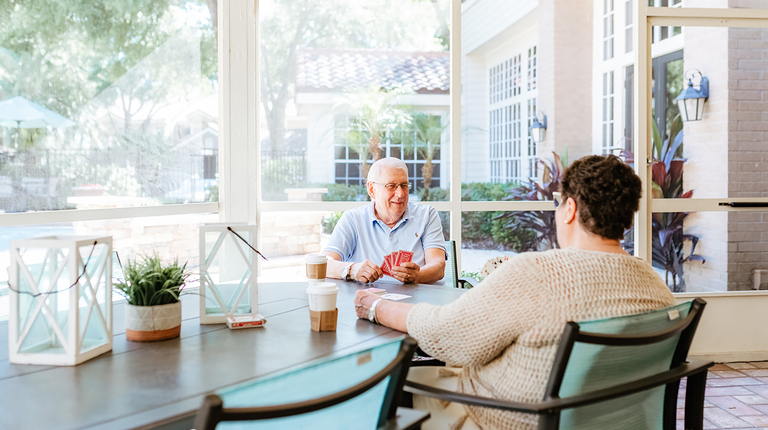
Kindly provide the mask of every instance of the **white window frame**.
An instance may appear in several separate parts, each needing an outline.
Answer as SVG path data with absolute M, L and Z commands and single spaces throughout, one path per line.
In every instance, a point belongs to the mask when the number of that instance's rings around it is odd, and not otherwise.
M 624 149 L 616 146 L 615 121 L 615 91 L 616 85 L 615 72 L 611 70 L 603 73 L 601 89 L 601 138 L 602 154 L 612 154 L 614 149 Z
M 603 31 L 602 46 L 602 60 L 607 61 L 613 59 L 615 56 L 615 5 L 614 0 L 602 0 L 603 5 L 602 16 Z
M 490 182 L 505 183 L 512 181 L 522 182 L 530 178 L 524 175 L 522 166 L 528 162 L 520 149 L 520 134 L 523 120 L 520 114 L 520 107 L 525 102 L 527 94 L 523 90 L 523 77 L 522 68 L 524 56 L 528 53 L 530 49 L 525 49 L 505 59 L 501 62 L 489 68 L 489 142 Z M 537 54 L 533 53 L 532 58 L 528 59 L 533 68 L 530 72 L 535 79 L 537 72 Z M 499 84 L 494 78 L 498 76 L 503 76 L 501 90 L 497 89 Z M 530 50 L 535 50 L 537 46 L 532 46 Z M 525 85 L 529 85 L 526 78 Z M 535 89 L 526 92 L 536 91 Z
M 635 56 L 634 95 L 633 103 L 635 168 L 642 181 L 644 187 L 639 210 L 635 219 L 635 255 L 651 261 L 651 213 L 678 212 L 699 212 L 720 211 L 737 212 L 766 210 L 763 208 L 735 208 L 718 205 L 723 201 L 747 201 L 768 203 L 768 198 L 726 198 L 652 199 L 651 194 L 651 126 L 653 119 L 650 113 L 651 99 L 652 32 L 654 26 L 676 26 L 768 28 L 768 10 L 748 9 L 663 8 L 647 7 L 645 2 L 638 1 L 635 8 L 634 52 Z M 768 291 L 714 293 L 681 293 L 675 295 L 679 302 L 696 297 L 704 297 L 708 301 L 707 315 L 700 323 L 690 353 L 717 361 L 768 360 L 768 340 L 762 335 L 763 329 L 768 323 L 768 315 L 763 311 L 768 303 Z
M 219 48 L 220 158 L 220 202 L 106 209 L 76 210 L 10 214 L 0 214 L 0 225 L 5 226 L 218 212 L 223 222 L 258 222 L 261 213 L 280 211 L 334 211 L 363 206 L 365 202 L 260 202 L 260 152 L 252 142 L 259 142 L 257 120 L 260 107 L 258 103 L 259 78 L 257 59 L 259 54 L 258 1 L 222 0 L 219 4 Z M 635 21 L 646 25 L 634 25 L 635 93 L 645 95 L 636 98 L 634 116 L 636 160 L 647 159 L 650 149 L 648 107 L 650 103 L 650 70 L 651 40 L 648 36 L 652 25 L 690 26 L 768 27 L 768 11 L 751 9 L 648 8 L 641 0 L 635 3 Z M 506 211 L 553 210 L 551 202 L 461 202 L 461 132 L 460 91 L 451 91 L 449 169 L 451 188 L 449 201 L 423 203 L 451 213 L 451 238 L 461 247 L 461 211 Z M 720 207 L 717 199 L 669 199 L 650 201 L 650 165 L 637 170 L 646 188 L 636 223 L 636 244 L 639 256 L 650 259 L 650 208 L 655 212 L 681 211 L 744 210 Z M 461 32 L 451 32 L 450 84 L 453 89 L 461 88 Z M 461 0 L 451 0 L 451 28 L 461 28 Z M 761 198 L 756 200 L 768 202 L 768 198 Z M 522 91 L 527 97 L 536 96 Z

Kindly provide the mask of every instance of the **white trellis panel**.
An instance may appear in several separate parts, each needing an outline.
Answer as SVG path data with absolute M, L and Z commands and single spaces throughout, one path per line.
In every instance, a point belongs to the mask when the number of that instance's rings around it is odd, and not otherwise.
M 200 324 L 213 324 L 226 323 L 227 317 L 254 315 L 258 314 L 257 258 L 261 258 L 243 240 L 256 247 L 258 228 L 256 224 L 239 223 L 207 223 L 200 226 Z M 228 227 L 241 236 L 243 241 L 230 231 Z
M 10 269 L 9 357 L 10 363 L 48 365 L 76 365 L 111 350 L 113 329 L 112 316 L 112 237 L 66 236 L 50 236 L 31 239 L 10 241 L 11 264 Z

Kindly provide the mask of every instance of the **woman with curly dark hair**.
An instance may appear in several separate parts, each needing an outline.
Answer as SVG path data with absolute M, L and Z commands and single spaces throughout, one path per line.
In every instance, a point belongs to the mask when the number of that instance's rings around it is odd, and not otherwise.
M 355 301 L 358 316 L 390 327 L 409 333 L 426 353 L 455 367 L 455 377 L 444 377 L 450 370 L 425 367 L 412 368 L 408 379 L 470 394 L 519 402 L 536 402 L 542 399 L 564 322 L 583 321 L 641 313 L 674 305 L 674 300 L 666 285 L 647 261 L 626 254 L 620 244 L 624 231 L 631 226 L 641 195 L 641 182 L 630 167 L 614 156 L 588 156 L 575 161 L 564 173 L 560 194 L 555 196 L 557 237 L 561 249 L 521 254 L 502 264 L 481 283 L 450 304 L 438 306 L 422 303 L 415 305 L 387 301 L 366 291 L 358 291 Z M 535 429 L 538 422 L 535 416 L 485 408 L 467 407 L 458 404 L 442 405 L 436 400 L 415 396 L 414 408 L 430 410 L 432 417 L 423 428 L 488 429 Z

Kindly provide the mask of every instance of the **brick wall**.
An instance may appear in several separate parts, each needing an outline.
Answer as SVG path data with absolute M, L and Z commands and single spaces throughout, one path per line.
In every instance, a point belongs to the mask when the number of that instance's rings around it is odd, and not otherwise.
M 768 39 L 768 29 L 729 29 L 728 89 L 729 93 L 728 141 L 728 197 L 768 197 L 768 162 L 766 158 L 768 123 Z M 768 212 L 742 212 L 728 214 L 728 290 L 747 290 L 753 288 L 753 275 L 754 269 L 768 269 Z M 768 1 L 739 1 L 730 1 L 732 7 L 768 7 Z
M 548 116 L 548 126 L 544 142 L 540 144 L 538 153 L 540 157 L 549 158 L 552 150 L 560 154 L 567 146 L 570 161 L 592 153 L 592 113 L 593 21 L 593 0 L 541 0 L 538 11 L 540 20 L 539 33 L 539 109 Z
M 323 212 L 269 212 L 261 214 L 261 251 L 268 258 L 299 255 L 320 252 L 320 242 L 322 230 L 322 222 Z
M 188 262 L 188 267 L 197 267 L 199 263 L 199 224 L 204 223 L 218 222 L 219 218 L 218 214 L 195 214 L 191 215 L 163 216 L 154 217 L 78 222 L 74 223 L 76 235 L 108 235 L 113 237 L 113 249 L 117 252 L 124 265 L 127 259 L 135 259 L 141 256 L 150 255 L 157 253 L 165 265 L 177 258 L 180 263 Z

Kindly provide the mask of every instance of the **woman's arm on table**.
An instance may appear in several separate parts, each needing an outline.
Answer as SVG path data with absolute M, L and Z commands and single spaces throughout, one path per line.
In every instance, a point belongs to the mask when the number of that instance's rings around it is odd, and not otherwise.
M 479 285 L 465 293 L 454 302 L 441 306 L 422 303 L 414 305 L 383 300 L 376 305 L 376 316 L 379 323 L 407 333 L 414 338 L 426 353 L 439 360 L 458 366 L 473 366 L 484 365 L 496 357 L 522 334 L 538 321 L 551 298 L 547 290 L 541 288 L 542 282 L 538 271 L 527 266 L 526 258 L 518 258 L 497 269 Z M 368 311 L 378 296 L 366 291 L 358 291 L 355 301 L 357 315 L 368 320 Z M 529 279 L 524 282 L 516 276 L 516 272 L 528 271 Z
M 389 327 L 402 332 L 407 332 L 406 326 L 408 314 L 415 305 L 406 303 L 399 303 L 382 299 L 376 306 L 375 312 L 376 320 L 379 324 Z M 358 318 L 369 319 L 369 311 L 374 302 L 382 297 L 365 290 L 358 290 L 354 301 Z

